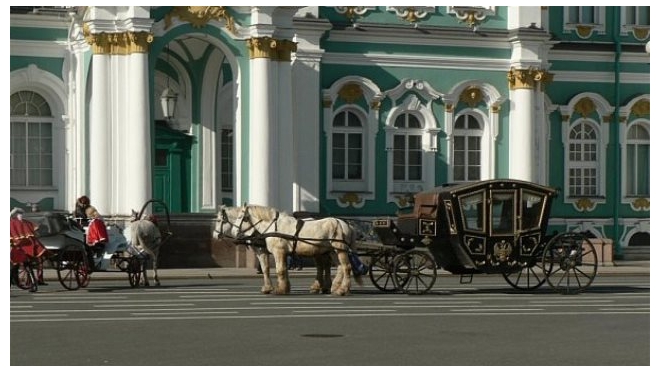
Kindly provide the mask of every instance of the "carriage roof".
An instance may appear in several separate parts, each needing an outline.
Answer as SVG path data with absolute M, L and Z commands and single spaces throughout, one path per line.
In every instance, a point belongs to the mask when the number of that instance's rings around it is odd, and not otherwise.
M 465 194 L 484 189 L 526 189 L 546 194 L 549 196 L 554 196 L 558 193 L 557 189 L 522 180 L 510 179 L 491 179 L 489 180 L 477 181 L 454 184 L 449 184 L 433 188 L 429 190 L 420 192 L 415 195 L 416 199 L 423 199 L 436 194 L 443 199 L 448 199 L 454 195 L 458 195 Z

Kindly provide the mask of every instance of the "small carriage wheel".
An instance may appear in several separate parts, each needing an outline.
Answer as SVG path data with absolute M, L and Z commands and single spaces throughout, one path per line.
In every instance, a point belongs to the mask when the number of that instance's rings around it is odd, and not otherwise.
M 551 239 L 544 249 L 542 263 L 547 282 L 555 291 L 565 294 L 574 294 L 582 291 L 591 285 L 596 275 L 598 262 L 594 246 L 584 234 L 578 233 L 564 233 L 556 236 Z
M 131 257 L 126 259 L 128 263 L 127 268 L 129 283 L 131 287 L 138 287 L 142 278 L 143 267 L 144 265 L 144 260 L 136 256 Z
M 81 264 L 86 264 L 86 257 L 83 248 L 79 245 L 65 245 L 59 252 L 56 266 L 58 278 L 59 281 L 63 287 L 69 290 L 76 290 L 81 286 L 80 281 L 80 270 Z
M 83 259 L 79 265 L 78 265 L 76 273 L 77 277 L 80 287 L 87 287 L 91 280 L 91 276 L 92 270 L 88 259 Z
M 520 290 L 527 291 L 533 290 L 539 287 L 545 283 L 546 279 L 541 262 L 535 259 L 533 264 L 529 264 L 519 271 L 505 272 L 503 274 L 504 279 L 513 287 Z
M 38 288 L 37 284 L 37 280 L 34 272 L 32 260 L 29 258 L 23 262 L 19 264 L 18 269 L 18 273 L 17 286 L 24 290 L 28 290 L 31 292 L 36 292 Z
M 396 284 L 394 283 L 393 270 L 393 262 L 395 255 L 393 252 L 385 251 L 376 255 L 369 265 L 369 276 L 375 287 L 382 291 L 389 292 L 393 292 L 397 290 Z
M 437 277 L 437 272 L 436 263 L 432 256 L 425 252 L 412 250 L 398 256 L 394 259 L 393 266 L 393 271 L 394 279 L 397 289 L 409 294 L 423 294 L 429 291 L 433 286 Z

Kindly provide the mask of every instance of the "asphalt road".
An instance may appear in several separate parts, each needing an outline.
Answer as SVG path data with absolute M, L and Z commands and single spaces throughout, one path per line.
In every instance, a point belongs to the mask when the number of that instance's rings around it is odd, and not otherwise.
M 650 365 L 650 284 L 648 276 L 625 276 L 599 277 L 587 291 L 578 295 L 561 295 L 542 287 L 531 293 L 516 292 L 499 277 L 479 276 L 471 285 L 460 285 L 457 276 L 439 277 L 432 292 L 426 295 L 385 294 L 366 284 L 346 297 L 307 294 L 308 279 L 301 277 L 293 281 L 293 293 L 287 296 L 261 295 L 259 278 L 190 279 L 169 281 L 159 288 L 129 288 L 125 280 L 94 282 L 86 289 L 67 291 L 56 283 L 43 287 L 35 294 L 15 289 L 10 290 L 10 365 L 109 365 L 113 366 L 200 365 L 231 366 L 267 365 L 365 365 L 374 366 L 435 365 L 445 366 L 508 365 Z

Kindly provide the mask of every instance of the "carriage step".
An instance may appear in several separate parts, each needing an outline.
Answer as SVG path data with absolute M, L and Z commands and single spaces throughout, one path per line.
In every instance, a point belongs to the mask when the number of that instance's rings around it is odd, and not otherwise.
M 473 274 L 461 274 L 460 277 L 460 283 L 463 284 L 471 284 L 473 279 Z

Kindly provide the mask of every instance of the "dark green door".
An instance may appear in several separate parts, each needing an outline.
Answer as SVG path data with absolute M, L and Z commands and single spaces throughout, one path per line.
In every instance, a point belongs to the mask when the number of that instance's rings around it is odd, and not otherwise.
M 184 133 L 169 128 L 163 124 L 157 123 L 156 128 L 156 144 L 154 164 L 153 194 L 155 199 L 162 200 L 168 205 L 169 211 L 174 213 L 190 211 L 190 153 L 192 141 L 192 137 Z M 154 204 L 154 212 L 162 212 L 161 206 Z

